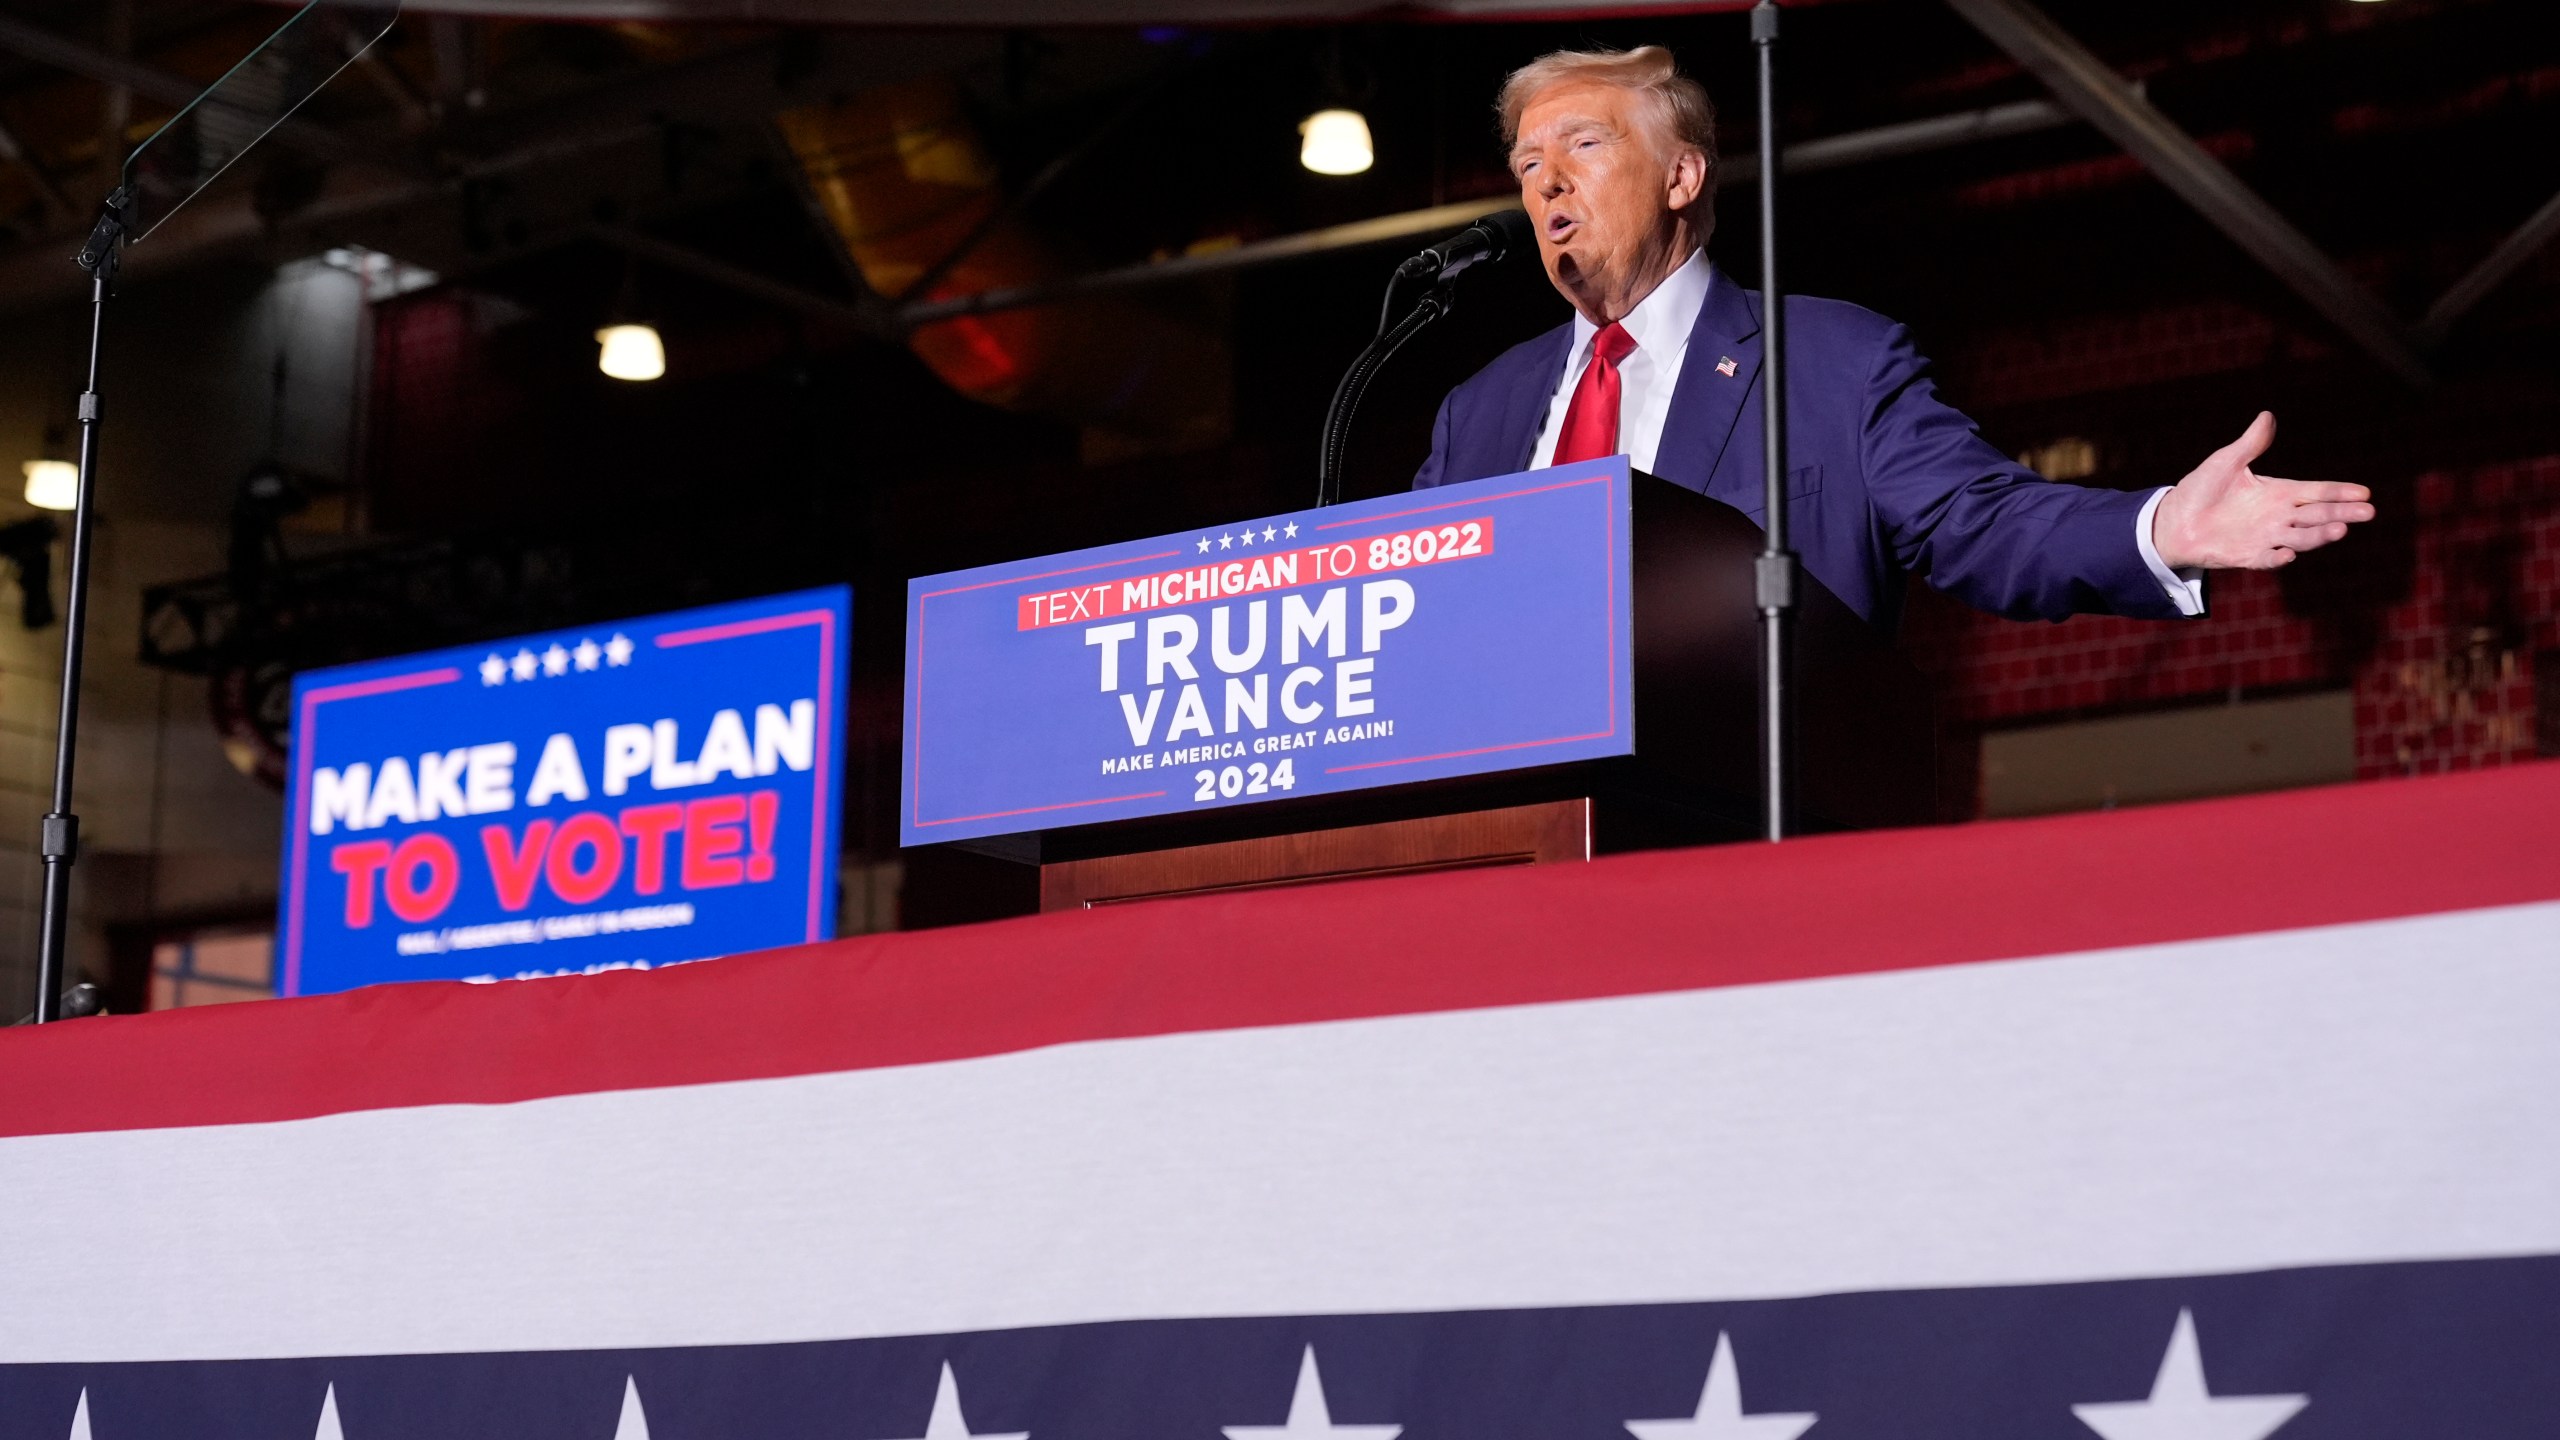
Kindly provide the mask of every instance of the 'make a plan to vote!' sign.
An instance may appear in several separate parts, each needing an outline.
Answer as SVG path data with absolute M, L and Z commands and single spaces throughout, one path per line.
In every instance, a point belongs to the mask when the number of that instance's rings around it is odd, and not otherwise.
M 902 842 L 930 843 L 1631 753 L 1630 475 L 1622 457 L 910 581 Z
M 282 994 L 324 993 L 384 980 L 519 977 L 678 961 L 829 938 L 834 928 L 849 590 L 837 587 L 306 673 L 296 677 L 278 954 Z

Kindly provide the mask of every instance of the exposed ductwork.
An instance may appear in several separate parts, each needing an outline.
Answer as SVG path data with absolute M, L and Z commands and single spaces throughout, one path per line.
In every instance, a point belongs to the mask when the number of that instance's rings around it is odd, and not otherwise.
M 873 291 L 905 302 L 1042 285 L 1066 273 L 1056 257 L 1006 208 L 995 165 L 966 115 L 958 83 L 939 77 L 880 87 L 841 102 L 785 111 L 777 120 L 819 210 Z M 1186 448 L 1223 439 L 1229 422 L 1231 358 L 1224 337 L 1123 294 L 1079 296 L 1036 309 L 933 319 L 908 332 L 913 351 L 949 385 L 983 402 L 1085 425 L 1096 458 L 1136 448 Z

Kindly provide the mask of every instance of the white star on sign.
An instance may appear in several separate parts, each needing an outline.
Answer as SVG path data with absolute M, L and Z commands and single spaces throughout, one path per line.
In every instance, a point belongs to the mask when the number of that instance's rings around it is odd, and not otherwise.
M 1347 1440 L 1395 1440 L 1402 1428 L 1397 1425 L 1335 1425 L 1331 1420 L 1313 1348 L 1310 1344 L 1303 1353 L 1302 1363 L 1286 1421 L 1282 1426 L 1221 1426 L 1227 1440 L 1299 1440 L 1303 1437 L 1343 1437 Z
M 334 1383 L 326 1389 L 314 1440 L 345 1440 L 334 1398 Z
M 92 1440 L 85 1387 L 79 1393 L 67 1440 Z
M 1233 538 L 1232 534 L 1224 533 L 1219 537 L 1219 548 L 1223 550 L 1231 547 Z
M 1198 548 L 1200 552 L 1205 553 L 1210 549 L 1210 542 L 1208 538 L 1204 536 L 1198 541 Z
M 629 665 L 635 646 L 625 635 L 618 632 L 610 638 L 604 648 L 609 666 L 624 666 Z
M 505 682 L 508 667 L 506 661 L 493 652 L 478 667 L 484 686 L 495 686 Z
M 1275 527 L 1266 526 L 1263 531 L 1263 538 L 1267 543 L 1277 538 L 1278 533 Z
M 1290 538 L 1294 538 L 1298 532 L 1298 527 L 1294 522 L 1290 522 L 1285 526 L 1283 531 L 1284 535 Z
M 627 1376 L 625 1394 L 613 1440 L 650 1440 L 647 1422 L 636 1388 L 636 1378 Z
M 1255 532 L 1248 526 L 1242 533 L 1242 543 L 1249 547 L 1255 542 Z
M 1742 1413 L 1738 1373 L 1728 1335 L 1720 1333 L 1696 1410 L 1691 1418 L 1625 1421 L 1625 1427 L 1640 1440 L 1792 1440 L 1814 1425 L 1817 1415 L 1810 1413 L 1775 1413 L 1747 1416 Z
M 576 668 L 581 671 L 592 671 L 597 669 L 600 662 L 602 651 L 591 639 L 583 637 L 573 652 Z
M 2074 1404 L 2073 1414 L 2107 1440 L 2263 1440 L 2308 1405 L 2307 1395 L 2212 1396 L 2206 1386 L 2192 1313 L 2182 1308 L 2147 1401 Z
M 570 656 L 566 649 L 555 642 L 542 655 L 544 674 L 551 676 L 559 676 L 567 673 Z
M 520 650 L 513 659 L 512 668 L 515 679 L 519 681 L 530 681 L 535 678 L 538 662 L 531 650 Z
M 972 1435 L 964 1420 L 957 1391 L 956 1378 L 947 1360 L 942 1366 L 935 1397 L 922 1440 L 1028 1440 L 1028 1432 Z

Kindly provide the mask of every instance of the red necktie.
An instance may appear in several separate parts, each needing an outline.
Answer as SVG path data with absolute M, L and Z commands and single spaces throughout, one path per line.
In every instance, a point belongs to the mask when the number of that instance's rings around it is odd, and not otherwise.
M 1596 332 L 1591 359 L 1581 375 L 1567 409 L 1552 463 L 1560 465 L 1619 454 L 1618 430 L 1622 388 L 1617 364 L 1638 347 L 1621 323 L 1614 322 Z

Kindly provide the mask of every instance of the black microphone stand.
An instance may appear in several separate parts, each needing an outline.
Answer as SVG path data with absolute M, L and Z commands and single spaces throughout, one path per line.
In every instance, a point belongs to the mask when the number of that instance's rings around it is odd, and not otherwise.
M 1428 252 L 1405 261 L 1391 278 L 1382 306 L 1378 332 L 1341 378 L 1328 410 L 1321 441 L 1318 508 L 1339 503 L 1352 418 L 1379 369 L 1412 337 L 1451 309 L 1454 274 L 1443 270 L 1437 258 Z M 1429 278 L 1432 287 L 1398 320 L 1395 303 L 1414 281 Z
M 1762 631 L 1762 738 L 1765 838 L 1778 842 L 1790 832 L 1792 816 L 1792 630 L 1798 563 L 1787 538 L 1787 460 L 1784 389 L 1783 304 L 1779 279 L 1776 202 L 1779 161 L 1775 96 L 1775 55 L 1780 15 L 1777 0 L 1758 0 L 1751 13 L 1751 32 L 1758 62 L 1758 140 L 1760 175 L 1760 244 L 1762 259 L 1764 449 L 1764 545 L 1755 565 L 1755 586 Z
M 76 402 L 80 434 L 65 617 L 63 670 L 51 810 L 42 818 L 40 848 L 44 871 L 37 991 L 33 1020 L 39 1025 L 61 1018 L 66 959 L 71 871 L 78 849 L 78 819 L 72 812 L 75 750 L 84 649 L 99 426 L 103 417 L 99 385 L 104 316 L 128 231 L 133 192 L 121 185 L 107 196 L 100 217 L 75 261 L 92 279 L 92 323 L 85 388 Z

